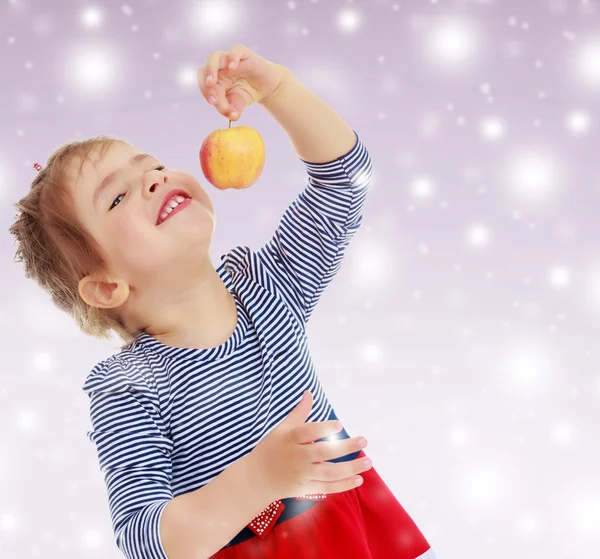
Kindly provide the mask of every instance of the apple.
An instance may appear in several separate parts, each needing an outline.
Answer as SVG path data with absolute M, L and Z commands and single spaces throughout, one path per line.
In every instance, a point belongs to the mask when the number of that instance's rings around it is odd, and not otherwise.
M 232 188 L 237 189 L 243 189 L 252 185 L 260 176 L 264 167 L 266 152 L 263 140 L 257 130 L 247 126 L 231 127 L 231 120 L 228 128 L 215 130 L 205 138 L 200 148 L 199 157 L 202 170 L 204 175 L 210 184 L 221 190 Z

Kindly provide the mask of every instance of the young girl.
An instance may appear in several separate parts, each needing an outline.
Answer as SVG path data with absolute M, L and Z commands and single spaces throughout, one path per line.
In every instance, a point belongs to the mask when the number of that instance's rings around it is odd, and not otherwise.
M 280 558 L 433 559 L 430 545 L 365 457 L 365 441 L 348 435 L 338 422 L 311 363 L 305 327 L 322 292 L 340 268 L 346 248 L 361 224 L 361 211 L 371 177 L 371 158 L 355 132 L 284 68 L 239 45 L 226 52 L 213 52 L 198 73 L 199 87 L 206 100 L 230 120 L 237 120 L 247 106 L 259 102 L 285 130 L 308 173 L 308 184 L 284 214 L 272 238 L 257 251 L 241 245 L 223 256 L 215 270 L 208 253 L 216 219 L 210 199 L 193 175 L 169 168 L 123 141 L 100 138 L 65 145 L 51 157 L 17 207 L 21 212 L 11 230 L 20 244 L 16 255 L 28 274 L 50 292 L 57 306 L 71 313 L 85 333 L 103 337 L 115 330 L 126 342 L 119 352 L 94 367 L 82 388 L 90 397 L 91 441 L 95 443 L 108 494 L 108 501 L 117 546 L 129 559 Z

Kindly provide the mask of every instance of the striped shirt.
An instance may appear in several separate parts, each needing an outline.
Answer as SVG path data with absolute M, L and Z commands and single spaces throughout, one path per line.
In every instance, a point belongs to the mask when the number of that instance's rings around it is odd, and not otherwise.
M 249 453 L 265 435 L 282 421 L 298 403 L 304 390 L 313 392 L 313 407 L 307 421 L 325 421 L 333 412 L 313 366 L 304 329 L 321 294 L 339 270 L 348 244 L 362 222 L 362 209 L 372 175 L 371 157 L 356 133 L 356 143 L 348 153 L 331 162 L 314 164 L 302 160 L 308 175 L 307 185 L 284 213 L 272 238 L 257 251 L 241 245 L 222 256 L 217 271 L 236 303 L 238 315 L 237 328 L 226 342 L 210 350 L 170 347 L 143 332 L 126 348 L 94 366 L 82 388 L 89 395 L 92 430 L 86 435 L 95 444 L 108 495 L 108 502 L 117 546 L 128 559 L 167 559 L 159 532 L 160 516 L 170 499 L 205 485 L 231 464 Z

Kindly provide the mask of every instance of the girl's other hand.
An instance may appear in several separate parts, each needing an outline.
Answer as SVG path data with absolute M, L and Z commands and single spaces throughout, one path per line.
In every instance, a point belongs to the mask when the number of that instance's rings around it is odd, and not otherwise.
M 335 434 L 342 429 L 338 421 L 305 422 L 312 408 L 312 394 L 306 390 L 300 402 L 279 425 L 269 432 L 246 457 L 249 464 L 251 479 L 271 501 L 310 494 L 321 493 L 327 494 L 343 492 L 354 488 L 362 482 L 361 473 L 371 468 L 370 462 L 365 464 L 366 457 L 360 457 L 353 460 L 335 463 L 329 461 L 362 450 L 366 445 L 366 441 L 359 437 L 329 441 L 318 440 Z

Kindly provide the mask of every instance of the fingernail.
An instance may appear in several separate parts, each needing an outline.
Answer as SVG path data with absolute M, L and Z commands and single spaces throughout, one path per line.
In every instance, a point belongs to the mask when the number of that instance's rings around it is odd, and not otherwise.
M 237 119 L 238 117 L 238 113 L 234 111 L 230 113 L 230 119 Z
M 212 96 L 209 96 L 208 101 L 211 104 L 215 104 L 216 102 L 216 98 Z
M 358 446 L 361 448 L 365 448 L 367 445 L 367 440 L 364 438 L 360 438 L 358 441 Z
M 212 79 L 212 75 L 209 74 L 206 78 L 206 83 L 208 84 Z
M 372 463 L 371 459 L 367 458 L 363 461 L 363 467 L 366 468 L 370 468 L 372 464 Z
M 232 60 L 229 64 L 229 68 L 234 68 L 235 66 L 235 62 L 233 61 Z

